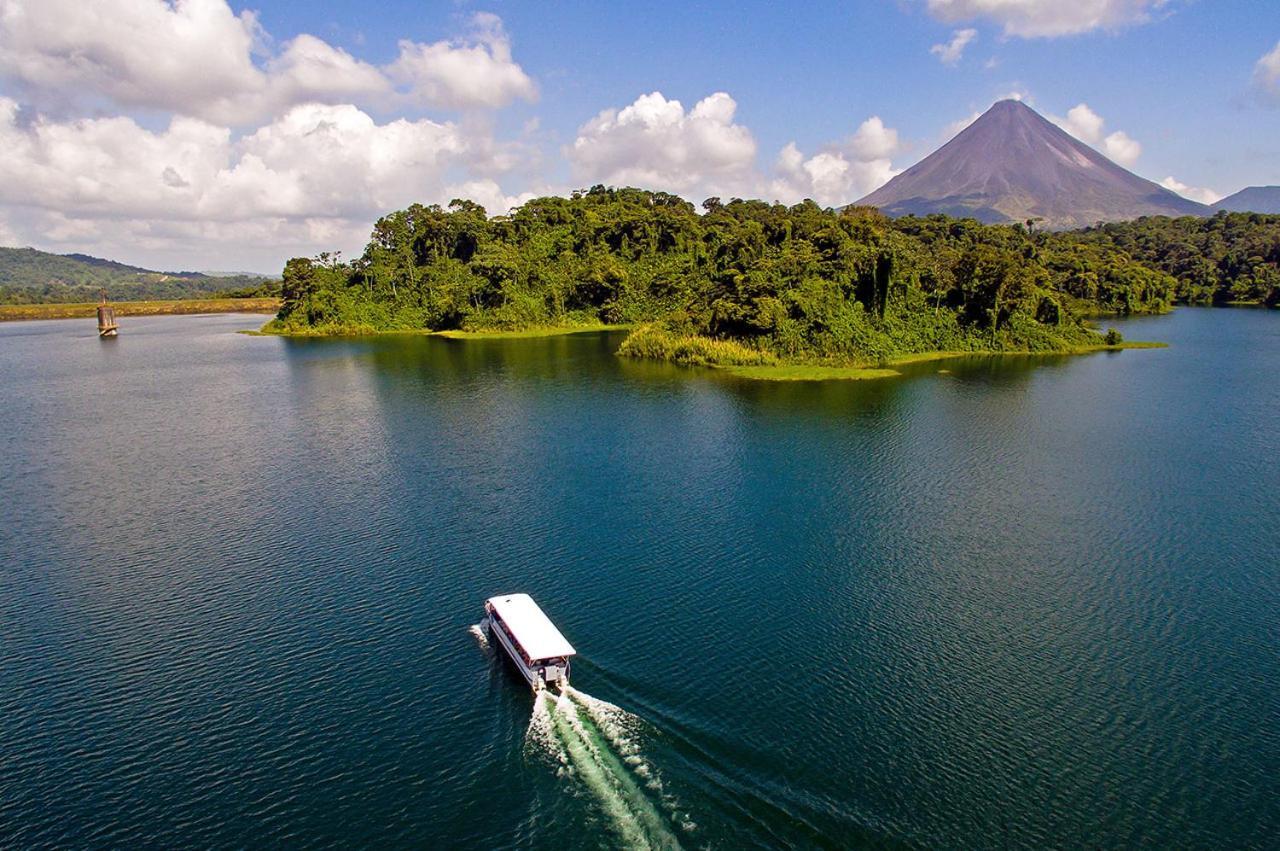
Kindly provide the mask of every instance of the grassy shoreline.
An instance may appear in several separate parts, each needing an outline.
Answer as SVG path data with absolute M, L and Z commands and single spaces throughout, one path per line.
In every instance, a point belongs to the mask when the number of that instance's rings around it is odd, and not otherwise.
M 637 327 L 618 349 L 619 356 L 716 369 L 742 378 L 778 381 L 862 380 L 894 377 L 904 374 L 895 367 L 972 356 L 994 356 L 1069 355 L 1100 351 L 1164 347 L 1163 343 L 1129 342 L 1080 330 L 1075 340 L 1059 339 L 1052 345 L 1012 345 L 1000 348 L 940 350 L 908 353 L 878 359 L 869 357 L 827 358 L 786 357 L 749 343 L 669 331 L 653 324 Z
M 866 380 L 899 377 L 905 374 L 894 367 L 968 357 L 1012 356 L 1016 357 L 1074 355 L 1131 349 L 1153 349 L 1168 348 L 1164 342 L 1134 341 L 1109 345 L 1079 346 L 1060 351 L 1026 351 L 1004 350 L 966 351 L 945 351 L 918 353 L 888 360 L 883 366 L 835 366 L 780 363 L 772 365 L 709 365 L 714 368 L 736 376 L 755 380 L 784 381 Z
M 732 341 L 712 340 L 708 338 L 690 338 L 680 341 L 693 347 L 687 352 L 680 350 L 678 358 L 668 357 L 660 350 L 622 346 L 619 355 L 686 366 L 701 366 L 740 378 L 767 381 L 793 381 L 870 380 L 899 377 L 905 374 L 896 367 L 967 357 L 1071 355 L 1106 351 L 1164 348 L 1166 344 L 1157 342 L 1127 341 L 1114 344 L 1079 345 L 1051 351 L 999 350 L 939 351 L 916 353 L 893 358 L 879 364 L 871 363 L 835 365 L 783 361 L 770 354 L 753 350 Z M 581 324 L 542 326 L 519 329 L 464 330 L 390 329 L 378 330 L 362 327 L 333 326 L 299 331 L 272 328 L 273 320 L 258 330 L 240 331 L 246 335 L 300 338 L 336 338 L 399 335 L 435 336 L 453 340 L 504 340 L 544 338 L 584 333 L 633 330 L 635 326 L 619 324 Z M 715 362 L 717 356 L 751 362 Z
M 194 299 L 110 302 L 117 317 L 163 315 L 178 315 L 233 312 L 240 313 L 275 313 L 280 308 L 280 300 L 271 298 L 250 298 L 246 299 Z M 95 318 L 98 303 L 93 302 L 80 303 L 0 305 L 0 321 L 17 321 L 86 318 Z

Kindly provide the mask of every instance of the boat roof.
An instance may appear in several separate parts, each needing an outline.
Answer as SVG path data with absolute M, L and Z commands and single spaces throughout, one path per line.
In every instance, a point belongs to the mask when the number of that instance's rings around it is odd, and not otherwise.
M 511 594 L 491 598 L 486 601 L 496 611 L 530 659 L 537 660 L 576 655 L 576 651 L 528 594 Z

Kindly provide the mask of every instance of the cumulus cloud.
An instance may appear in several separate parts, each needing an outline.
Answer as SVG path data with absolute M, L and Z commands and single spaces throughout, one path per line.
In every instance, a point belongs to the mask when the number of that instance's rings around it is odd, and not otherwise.
M 11 235 L 30 232 L 44 241 L 97 244 L 112 238 L 129 238 L 128 245 L 146 247 L 161 239 L 248 242 L 281 250 L 280 244 L 328 245 L 336 234 L 351 248 L 358 247 L 376 215 L 417 201 L 446 203 L 454 197 L 469 197 L 499 214 L 524 198 L 504 195 L 493 174 L 509 161 L 491 137 L 473 134 L 456 123 L 400 119 L 380 124 L 355 106 L 310 104 L 294 107 L 277 119 L 236 140 L 229 129 L 194 118 L 175 116 L 164 130 L 148 130 L 126 116 L 58 122 L 42 117 L 21 121 L 17 102 L 0 96 L 0 143 L 7 155 L 0 159 L 0 203 L 10 212 L 6 219 Z M 479 162 L 486 174 L 472 173 Z
M 785 203 L 795 203 L 808 198 L 824 206 L 839 206 L 853 202 L 878 188 L 898 173 L 889 159 L 859 160 L 842 151 L 828 150 L 806 157 L 794 143 L 789 143 L 780 153 L 775 163 L 775 176 L 769 184 L 772 196 Z
M 1096 144 L 1102 139 L 1103 118 L 1085 104 L 1081 103 L 1069 110 L 1066 119 L 1057 121 L 1062 128 L 1075 137 L 1090 144 Z
M 555 189 L 544 186 L 537 192 L 527 190 L 514 194 L 507 194 L 496 181 L 490 178 L 483 178 L 446 186 L 441 194 L 442 198 L 446 197 L 451 200 L 457 198 L 470 200 L 483 206 L 489 216 L 505 215 L 513 208 L 520 206 L 536 197 L 555 193 Z
M 1280 102 L 1280 42 L 1277 42 L 1276 47 L 1259 59 L 1255 66 L 1254 73 L 1254 82 L 1263 94 Z
M 1113 30 L 1150 20 L 1152 12 L 1166 5 L 1167 0 L 1023 0 L 927 0 L 927 10 L 939 20 L 949 23 L 977 20 L 987 20 L 1002 27 L 1005 35 L 1029 38 L 1073 35 L 1099 30 Z
M 623 109 L 605 109 L 579 129 L 575 141 L 563 150 L 579 182 L 642 186 L 679 193 L 687 197 L 734 193 L 750 186 L 757 143 L 748 129 L 733 122 L 737 104 L 730 95 L 721 91 L 708 96 L 686 111 L 681 102 L 655 92 L 640 97 Z
M 533 82 L 512 58 L 510 42 L 499 17 L 488 13 L 479 13 L 474 16 L 475 31 L 471 41 L 444 41 L 428 44 L 401 41 L 399 59 L 388 68 L 392 78 L 408 86 L 414 96 L 429 104 L 453 108 L 504 106 L 517 99 L 535 100 L 538 93 Z
M 1193 187 L 1179 181 L 1170 175 L 1159 182 L 1161 186 L 1185 197 L 1206 204 L 1211 205 L 1222 199 L 1223 195 L 1213 189 L 1202 187 Z
M 1085 103 L 1081 103 L 1068 111 L 1066 118 L 1049 116 L 1052 121 L 1077 139 L 1097 148 L 1109 158 L 1126 167 L 1132 166 L 1141 156 L 1142 145 L 1123 131 L 1117 131 L 1104 135 L 1105 120 Z
M 896 129 L 886 127 L 879 116 L 872 116 L 864 121 L 847 143 L 848 150 L 859 160 L 871 160 L 887 158 L 899 150 L 899 139 Z
M 1140 158 L 1142 151 L 1142 145 L 1122 131 L 1117 131 L 1105 136 L 1102 145 L 1102 150 L 1112 160 L 1127 167 L 1133 165 Z
M 791 204 L 810 198 L 824 205 L 848 204 L 880 185 L 896 174 L 890 159 L 900 148 L 898 133 L 875 115 L 867 119 L 846 139 L 823 146 L 806 155 L 795 142 L 786 144 L 768 170 L 757 167 L 757 143 L 747 127 L 734 123 L 737 103 L 726 92 L 714 93 L 688 109 L 656 92 L 642 96 L 625 108 L 604 110 L 580 129 L 574 143 L 564 149 L 579 182 L 643 186 L 672 192 L 696 202 L 710 196 L 733 197 L 763 197 Z
M 254 65 L 251 55 L 259 35 L 258 21 L 251 11 L 236 15 L 223 0 L 181 0 L 173 5 L 159 0 L 99 0 L 90 4 L 69 0 L 1 0 L 0 5 L 0 73 L 34 89 L 61 93 L 73 89 L 90 90 L 126 106 L 143 106 L 178 111 L 187 103 L 197 102 L 210 112 L 220 110 L 228 99 L 265 88 L 265 74 Z
M 472 17 L 472 32 L 465 38 L 426 44 L 401 41 L 399 59 L 385 68 L 376 67 L 310 34 L 300 34 L 273 54 L 264 48 L 271 41 L 252 12 L 234 13 L 224 0 L 97 0 L 0 0 L 0 75 L 16 83 L 37 102 L 59 102 L 88 95 L 106 99 L 122 107 L 155 109 L 237 126 L 254 123 L 301 103 L 384 103 L 394 96 L 448 109 L 492 108 L 537 96 L 534 84 L 512 57 L 510 43 L 498 17 L 483 12 Z
M 774 174 L 768 186 L 772 196 L 786 203 L 794 203 L 808 197 L 825 206 L 836 206 L 850 203 L 873 191 L 899 172 L 893 168 L 891 156 L 901 150 L 897 131 L 884 125 L 881 117 L 873 116 L 863 122 L 855 133 L 841 144 L 831 145 L 810 156 L 804 155 L 794 142 L 784 147 L 774 163 Z
M 949 42 L 932 45 L 929 52 L 938 57 L 941 62 L 946 65 L 956 65 L 961 59 L 966 48 L 977 36 L 977 30 L 969 28 L 954 31 Z

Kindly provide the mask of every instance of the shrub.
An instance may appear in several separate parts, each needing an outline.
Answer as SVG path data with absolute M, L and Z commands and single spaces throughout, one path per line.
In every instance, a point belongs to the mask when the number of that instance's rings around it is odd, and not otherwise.
M 719 340 L 703 336 L 677 334 L 653 324 L 638 327 L 624 340 L 618 351 L 621 356 L 644 358 L 694 365 L 743 366 L 760 366 L 777 364 L 777 358 L 771 353 L 729 340 Z

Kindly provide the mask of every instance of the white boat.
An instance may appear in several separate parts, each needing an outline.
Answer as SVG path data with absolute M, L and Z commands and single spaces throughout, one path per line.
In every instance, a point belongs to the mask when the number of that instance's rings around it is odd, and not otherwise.
M 569 683 L 570 658 L 577 654 L 574 649 L 528 594 L 512 594 L 489 598 L 484 605 L 486 613 L 485 624 L 521 674 L 535 692 L 552 683 L 562 687 Z

